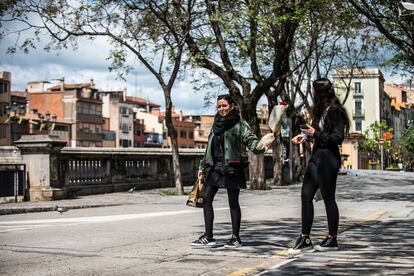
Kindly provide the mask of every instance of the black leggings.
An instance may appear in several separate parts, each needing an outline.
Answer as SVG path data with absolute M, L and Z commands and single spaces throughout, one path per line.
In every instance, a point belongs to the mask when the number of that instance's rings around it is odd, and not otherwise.
M 318 188 L 320 189 L 325 205 L 328 221 L 329 235 L 336 236 L 338 231 L 339 213 L 335 199 L 336 181 L 340 163 L 331 151 L 324 149 L 317 149 L 313 154 L 306 169 L 301 193 L 302 209 L 302 235 L 310 235 L 314 217 L 313 199 Z
M 214 212 L 212 203 L 217 192 L 219 188 L 216 186 L 210 185 L 206 185 L 203 197 L 203 206 L 205 226 L 205 235 L 209 237 L 213 237 L 213 230 Z M 241 222 L 241 211 L 239 203 L 239 197 L 240 189 L 227 189 L 228 199 L 230 210 L 232 226 L 232 231 L 235 236 L 239 237 L 240 226 Z

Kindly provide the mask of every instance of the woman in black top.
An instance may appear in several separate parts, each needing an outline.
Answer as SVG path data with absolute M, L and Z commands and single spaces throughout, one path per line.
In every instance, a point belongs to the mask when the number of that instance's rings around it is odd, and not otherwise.
M 227 189 L 228 199 L 230 210 L 233 235 L 224 247 L 240 247 L 241 245 L 239 234 L 241 219 L 241 214 L 239 202 L 239 197 L 240 189 L 246 187 L 246 180 L 243 168 L 248 165 L 247 158 L 246 147 L 254 153 L 258 154 L 262 153 L 270 146 L 272 142 L 259 144 L 259 140 L 252 132 L 248 124 L 240 118 L 239 110 L 235 108 L 235 104 L 229 94 L 225 95 L 220 95 L 217 100 L 217 112 L 211 132 L 209 136 L 207 148 L 204 157 L 200 163 L 199 170 L 199 177 L 205 176 L 205 189 L 203 195 L 203 206 L 205 226 L 205 232 L 196 240 L 191 243 L 192 246 L 211 246 L 215 245 L 215 240 L 213 237 L 213 228 L 214 212 L 212 203 L 219 188 L 223 188 Z
M 289 254 L 297 254 L 304 250 L 312 248 L 312 242 L 309 238 L 314 216 L 314 209 L 312 201 L 318 188 L 320 189 L 324 202 L 326 210 L 328 222 L 329 234 L 315 249 L 322 251 L 334 250 L 338 249 L 337 238 L 339 215 L 338 208 L 335 199 L 335 195 L 337 175 L 341 164 L 341 159 L 338 145 L 342 144 L 345 134 L 349 129 L 349 119 L 347 113 L 336 96 L 331 82 L 328 79 L 323 78 L 313 81 L 313 105 L 311 111 L 312 124 L 301 128 L 302 133 L 296 136 L 292 139 L 293 143 L 298 144 L 302 143 L 308 140 L 313 140 L 313 145 L 312 154 L 305 172 L 301 193 L 302 211 L 302 232 L 293 248 L 289 249 Z

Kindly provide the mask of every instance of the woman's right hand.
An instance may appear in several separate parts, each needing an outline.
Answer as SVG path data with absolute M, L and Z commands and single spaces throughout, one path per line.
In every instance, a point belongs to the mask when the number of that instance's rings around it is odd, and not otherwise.
M 198 170 L 198 171 L 197 175 L 198 179 L 202 179 L 203 177 L 203 170 Z
M 292 142 L 295 144 L 300 144 L 306 141 L 306 135 L 302 134 L 300 134 L 298 135 L 293 138 L 292 137 Z

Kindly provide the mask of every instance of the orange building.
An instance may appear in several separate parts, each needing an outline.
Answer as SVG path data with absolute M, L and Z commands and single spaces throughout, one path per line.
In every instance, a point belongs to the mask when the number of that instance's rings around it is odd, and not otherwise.
M 47 91 L 36 91 L 37 87 L 34 82 L 30 83 L 31 87 L 28 87 L 28 105 L 31 113 L 41 115 L 50 114 L 58 121 L 71 124 L 71 140 L 69 146 L 76 147 L 103 147 L 102 129 L 103 125 L 102 110 L 102 102 L 92 79 L 90 83 L 74 84 L 66 84 L 63 82 L 47 89 Z
M 172 119 L 174 127 L 177 133 L 177 141 L 180 148 L 195 148 L 195 141 L 194 136 L 196 125 L 192 120 L 188 118 L 189 119 L 185 119 L 181 110 L 180 113 L 176 113 L 173 109 Z M 163 140 L 164 138 L 164 142 L 163 147 L 171 148 L 171 141 L 170 137 L 167 137 L 167 129 L 168 128 L 164 127 L 165 130 Z M 165 125 L 165 112 L 153 111 L 152 113 L 158 115 Z

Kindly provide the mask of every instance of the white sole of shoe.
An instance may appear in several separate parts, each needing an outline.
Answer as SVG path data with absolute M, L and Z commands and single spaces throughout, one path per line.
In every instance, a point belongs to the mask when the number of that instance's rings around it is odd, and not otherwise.
M 324 252 L 331 251 L 336 251 L 340 249 L 337 247 L 323 247 L 319 245 L 316 245 L 315 248 L 316 251 Z
M 224 249 L 225 248 L 237 249 L 242 247 L 242 245 L 236 246 L 224 245 Z
M 215 241 L 214 243 L 204 244 L 197 244 L 191 243 L 190 245 L 194 247 L 200 247 L 198 248 L 208 247 L 212 247 L 216 245 Z
M 298 255 L 302 253 L 309 252 L 313 252 L 316 250 L 312 247 L 307 247 L 309 248 L 301 249 L 295 249 L 291 248 L 287 250 L 289 251 L 287 252 L 289 257 L 293 257 Z

